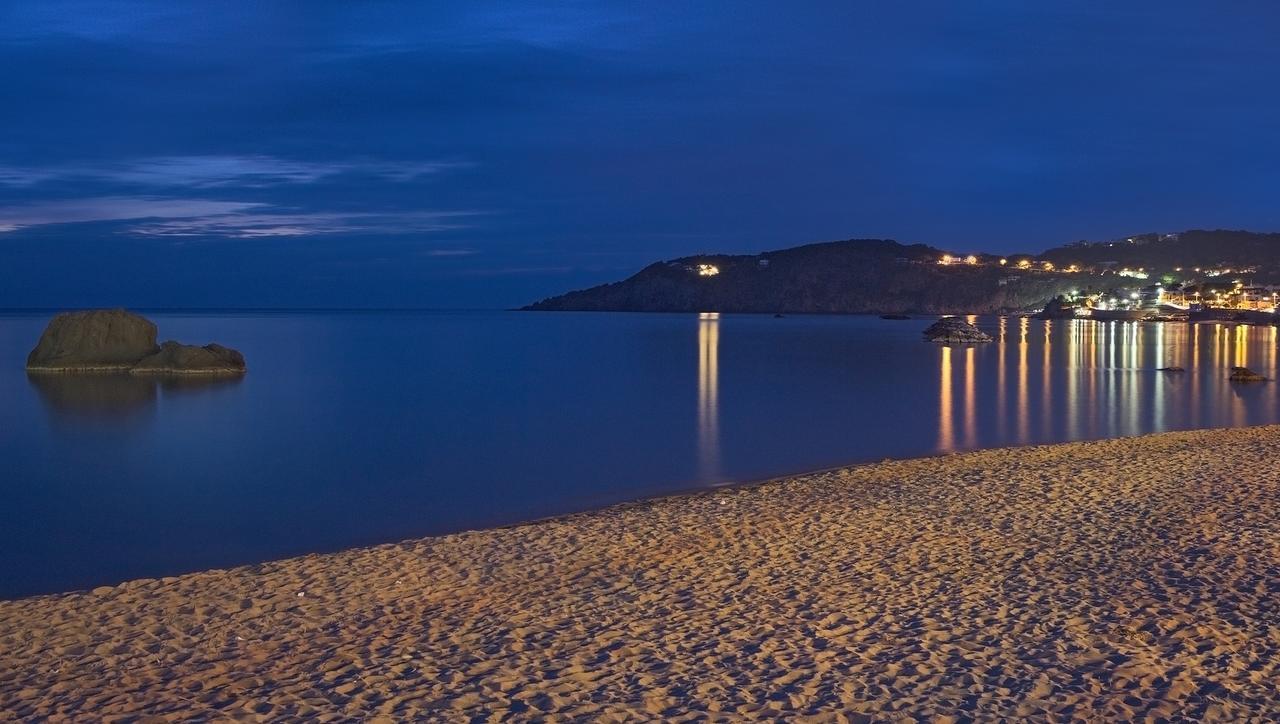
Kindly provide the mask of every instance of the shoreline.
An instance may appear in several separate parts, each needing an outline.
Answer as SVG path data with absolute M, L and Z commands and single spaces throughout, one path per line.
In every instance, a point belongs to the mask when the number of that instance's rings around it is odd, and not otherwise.
M 822 715 L 837 711 L 877 716 L 942 715 L 963 705 L 1001 716 L 1239 715 L 1280 709 L 1276 685 L 1253 681 L 1258 671 L 1280 679 L 1280 633 L 1272 600 L 1280 580 L 1280 473 L 1270 472 L 1269 453 L 1280 440 L 1280 424 L 991 449 L 861 464 L 670 494 L 519 524 L 56 594 L 0 601 L 0 709 L 25 717 L 98 714 L 189 716 L 302 717 L 315 715 L 461 718 L 495 711 L 519 718 L 551 713 L 624 719 L 670 717 L 691 711 L 720 711 L 724 717 Z
M 56 598 L 160 581 L 168 581 L 197 574 L 226 573 L 253 569 L 266 565 L 418 543 L 448 537 L 514 529 L 530 526 L 565 521 L 581 516 L 587 516 L 667 501 L 697 498 L 728 490 L 748 490 L 764 486 L 884 464 L 933 460 L 984 452 L 1028 450 L 1086 443 L 1131 440 L 1170 433 L 1259 428 L 1273 426 L 1264 424 L 1235 428 L 1193 428 L 1135 435 L 1093 438 L 1062 442 L 1032 442 L 994 447 L 938 451 L 909 457 L 870 459 L 767 476 L 684 487 L 623 500 L 598 499 L 594 502 L 587 501 L 584 507 L 534 518 L 387 541 L 366 543 L 244 563 L 239 563 L 129 579 L 78 588 L 24 595 L 14 598 L 0 598 L 0 605 L 40 598 Z M 114 376 L 104 371 L 100 374 L 89 373 L 85 376 Z M 65 376 L 70 373 L 50 372 L 49 377 Z M 1166 371 L 1157 369 L 1142 372 L 1161 373 Z M 223 378 L 241 375 L 218 375 Z M 152 375 L 139 373 L 144 379 Z

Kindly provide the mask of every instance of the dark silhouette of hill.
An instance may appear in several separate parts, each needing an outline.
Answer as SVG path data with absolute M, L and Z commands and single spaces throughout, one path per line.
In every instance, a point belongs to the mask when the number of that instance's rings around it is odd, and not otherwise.
M 1192 274 L 1192 267 L 1255 268 L 1260 280 L 1280 271 L 1280 234 L 1199 230 L 1173 234 L 1146 234 L 1108 242 L 1079 243 L 1053 248 L 1040 255 L 1014 254 L 1004 258 L 982 253 L 971 263 L 938 264 L 946 252 L 926 245 L 903 245 L 891 240 L 865 239 L 812 244 L 754 255 L 699 255 L 655 263 L 627 279 L 542 300 L 525 308 L 531 310 L 684 312 L 701 311 L 760 313 L 909 313 L 930 314 L 989 313 L 1033 310 L 1066 291 L 1108 290 L 1154 283 L 1165 270 L 1180 280 Z M 1116 273 L 1124 267 L 1144 267 L 1152 273 L 1149 283 Z
M 1257 268 L 1257 274 L 1272 280 L 1280 276 L 1280 233 L 1259 233 L 1235 230 L 1190 230 L 1171 234 L 1146 233 L 1104 242 L 1079 242 L 1050 249 L 1037 257 L 1049 260 L 1060 266 L 1078 264 L 1083 267 L 1100 267 L 1109 264 L 1125 267 L 1143 267 L 1163 272 L 1201 268 Z
M 525 308 L 535 310 L 624 311 L 688 311 L 830 313 L 980 313 L 1027 308 L 1053 297 L 1080 283 L 1069 275 L 1025 273 L 995 264 L 991 258 L 984 257 L 990 264 L 982 266 L 942 266 L 937 263 L 944 252 L 924 245 L 902 245 L 890 240 L 850 240 L 808 245 L 755 255 L 701 255 L 652 264 L 628 279 L 547 299 Z M 713 265 L 719 272 L 709 277 L 699 273 L 699 265 Z

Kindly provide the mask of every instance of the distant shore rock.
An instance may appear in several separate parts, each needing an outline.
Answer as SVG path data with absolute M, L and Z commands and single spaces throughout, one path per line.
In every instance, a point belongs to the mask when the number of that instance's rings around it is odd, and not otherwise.
M 142 316 L 120 309 L 62 313 L 52 319 L 27 359 L 27 371 L 38 373 L 74 373 L 120 371 L 148 374 L 242 374 L 245 370 L 244 358 L 239 352 L 214 343 L 200 348 L 169 341 L 158 347 L 156 325 Z
M 83 311 L 58 314 L 48 324 L 36 346 L 28 355 L 26 367 L 34 371 L 76 371 L 123 370 L 131 367 L 143 358 L 158 351 L 156 325 L 143 317 L 121 309 Z
M 1048 302 L 1042 310 L 1033 316 L 1038 319 L 1056 320 L 1059 319 L 1074 319 L 1076 316 L 1076 307 L 1069 304 L 1063 296 L 1058 296 Z
M 1167 373 L 1181 373 L 1185 372 L 1185 368 L 1178 366 L 1168 366 L 1166 367 L 1162 367 L 1157 369 L 1157 371 Z
M 1245 367 L 1232 367 L 1229 377 L 1229 381 L 1236 382 L 1264 382 L 1268 380 L 1266 377 Z
M 912 318 L 908 315 L 900 314 L 882 314 L 879 318 L 886 320 L 909 320 Z
M 946 317 L 939 320 L 926 329 L 923 334 L 927 341 L 944 344 L 969 344 L 991 342 L 993 338 L 973 325 L 957 317 Z
M 166 341 L 155 354 L 145 357 L 129 370 L 132 374 L 239 374 L 245 372 L 245 361 L 242 354 L 236 350 L 212 343 L 204 346 L 184 345 L 174 341 Z

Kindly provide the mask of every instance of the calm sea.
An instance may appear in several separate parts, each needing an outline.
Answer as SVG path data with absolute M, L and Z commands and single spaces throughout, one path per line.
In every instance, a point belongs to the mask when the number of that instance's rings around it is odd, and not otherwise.
M 999 341 L 974 348 L 943 348 L 920 341 L 928 320 L 887 321 L 876 318 L 477 312 L 327 312 L 319 313 L 151 313 L 165 339 L 222 343 L 244 351 L 251 371 L 240 381 L 167 381 L 121 377 L 28 377 L 22 367 L 49 314 L 0 314 L 0 599 L 523 521 L 663 493 L 865 461 L 976 448 L 1109 437 L 1176 429 L 1280 422 L 1280 384 L 1237 386 L 1226 382 L 1228 367 L 1240 364 L 1277 376 L 1277 329 L 1260 327 L 982 318 L 976 321 Z M 1188 367 L 1182 376 L 1154 372 L 1167 364 Z

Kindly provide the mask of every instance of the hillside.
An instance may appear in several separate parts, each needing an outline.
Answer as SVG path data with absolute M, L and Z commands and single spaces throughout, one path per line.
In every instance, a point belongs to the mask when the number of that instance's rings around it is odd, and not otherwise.
M 1280 234 L 1229 230 L 1192 230 L 1183 232 L 1163 234 L 1149 233 L 1103 242 L 1079 242 L 1051 249 L 1037 256 L 1061 266 L 1075 264 L 1101 271 L 1109 267 L 1141 267 L 1161 274 L 1170 273 L 1183 278 L 1194 275 L 1196 269 L 1248 269 L 1259 283 L 1280 281 Z
M 891 240 L 865 239 L 812 244 L 754 255 L 699 255 L 655 263 L 627 279 L 549 298 L 524 308 L 529 310 L 686 312 L 705 311 L 760 313 L 995 313 L 1037 309 L 1064 292 L 1134 288 L 1159 281 L 1172 283 L 1245 273 L 1256 282 L 1280 281 L 1280 234 L 1195 230 L 1173 234 L 1147 234 L 1104 242 L 1077 242 L 1038 254 L 980 255 L 942 265 L 947 252 L 925 245 L 903 245 Z
M 674 312 L 685 311 L 828 313 L 983 313 L 1031 308 L 1081 283 L 1074 275 L 1022 271 L 1000 266 L 986 256 L 984 265 L 939 265 L 943 251 L 922 245 L 902 245 L 890 240 L 850 240 L 809 245 L 755 255 L 707 255 L 654 263 L 628 279 L 547 299 L 525 308 L 533 310 L 628 311 Z

